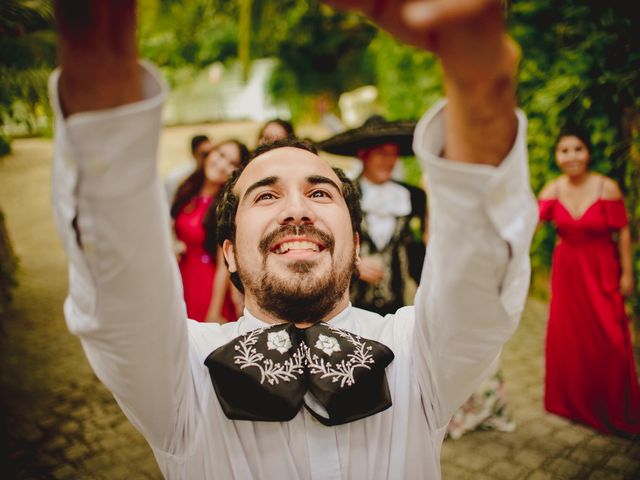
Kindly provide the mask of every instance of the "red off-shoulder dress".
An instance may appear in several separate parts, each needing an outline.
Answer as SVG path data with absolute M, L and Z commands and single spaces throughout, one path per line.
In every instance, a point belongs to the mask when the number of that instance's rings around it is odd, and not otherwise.
M 574 218 L 557 198 L 539 201 L 540 219 L 555 223 L 559 240 L 553 254 L 551 282 L 551 299 L 546 341 L 545 405 L 547 411 L 588 425 L 602 432 L 626 435 L 640 434 L 640 391 L 635 367 L 628 322 L 619 288 L 620 270 L 617 246 L 612 237 L 613 233 L 628 223 L 623 201 L 599 199 L 588 208 L 580 218 Z
M 217 267 L 215 257 L 211 255 L 204 249 L 205 231 L 202 223 L 213 197 L 209 196 L 196 196 L 182 208 L 175 220 L 175 227 L 176 237 L 184 243 L 186 248 L 179 262 L 188 317 L 201 322 L 205 320 L 211 300 L 213 284 Z M 223 305 L 222 314 L 228 321 L 236 320 L 235 310 L 229 292 L 227 292 Z

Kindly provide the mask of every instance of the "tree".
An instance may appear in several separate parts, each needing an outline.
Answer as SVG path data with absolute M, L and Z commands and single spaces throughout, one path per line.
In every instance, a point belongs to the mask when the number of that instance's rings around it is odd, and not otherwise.
M 271 91 L 275 98 L 314 98 L 321 94 L 326 98 L 334 100 L 343 92 L 374 81 L 372 60 L 367 51 L 367 47 L 378 31 L 369 23 L 355 14 L 335 11 L 320 2 L 295 0 L 290 2 L 293 7 L 282 16 L 283 26 L 282 38 L 271 45 L 271 54 L 277 57 L 279 62 L 271 80 Z M 300 116 L 306 111 L 310 110 L 308 104 L 303 101 L 291 107 L 295 115 Z

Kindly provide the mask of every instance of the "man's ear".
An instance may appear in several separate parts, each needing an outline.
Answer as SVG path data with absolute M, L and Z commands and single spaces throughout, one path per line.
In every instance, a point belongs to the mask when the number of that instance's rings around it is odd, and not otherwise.
M 355 256 L 357 261 L 361 260 L 360 259 L 359 252 L 360 254 L 360 237 L 358 233 L 355 233 L 354 235 L 355 251 Z
M 237 271 L 237 267 L 235 259 L 235 253 L 233 245 L 230 240 L 226 239 L 223 243 L 222 247 L 224 256 L 230 273 L 233 273 Z

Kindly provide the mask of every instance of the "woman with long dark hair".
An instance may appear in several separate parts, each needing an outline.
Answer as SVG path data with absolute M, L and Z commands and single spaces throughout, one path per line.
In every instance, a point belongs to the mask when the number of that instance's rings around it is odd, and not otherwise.
M 590 171 L 591 146 L 588 135 L 579 127 L 567 127 L 559 136 L 555 151 L 556 162 L 563 174 L 545 186 L 539 196 L 540 218 L 555 225 L 559 239 L 554 250 L 551 280 L 551 300 L 546 343 L 545 407 L 547 411 L 588 425 L 602 432 L 624 435 L 640 434 L 640 394 L 623 297 L 633 292 L 631 240 L 624 203 L 620 189 L 613 179 Z
M 215 238 L 215 209 L 224 184 L 233 170 L 248 161 L 249 153 L 245 145 L 235 140 L 229 140 L 214 147 L 202 165 L 179 186 L 171 208 L 176 238 L 184 244 L 184 250 L 180 256 L 179 263 L 188 317 L 201 322 L 221 322 L 237 320 L 237 316 L 229 291 L 229 275 L 224 263 L 222 252 L 217 248 Z

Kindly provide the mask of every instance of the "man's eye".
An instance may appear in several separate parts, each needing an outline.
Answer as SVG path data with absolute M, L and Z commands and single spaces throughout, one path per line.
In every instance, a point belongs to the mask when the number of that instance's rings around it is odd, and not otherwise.
M 256 198 L 256 202 L 264 200 L 271 200 L 276 198 L 274 194 L 270 192 L 266 192 L 259 194 Z
M 321 190 L 314 190 L 309 196 L 312 198 L 321 198 L 325 197 L 327 198 L 331 198 L 330 194 L 328 192 Z

